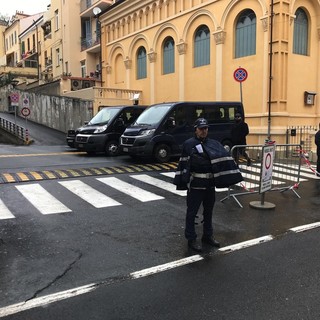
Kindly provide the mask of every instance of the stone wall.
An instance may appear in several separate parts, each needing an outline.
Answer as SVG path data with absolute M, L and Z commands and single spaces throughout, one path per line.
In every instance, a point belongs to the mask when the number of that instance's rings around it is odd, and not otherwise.
M 30 110 L 30 114 L 27 119 L 57 130 L 66 133 L 68 129 L 74 129 L 82 126 L 84 122 L 90 120 L 93 115 L 93 102 L 90 100 L 79 99 L 61 96 L 47 95 L 17 90 L 12 90 L 8 87 L 2 87 L 0 90 L 0 111 L 5 112 L 13 111 L 10 108 L 10 103 L 8 98 L 11 93 L 15 92 L 19 94 L 19 102 L 16 108 L 17 115 L 22 116 L 21 111 L 24 107 L 28 107 Z

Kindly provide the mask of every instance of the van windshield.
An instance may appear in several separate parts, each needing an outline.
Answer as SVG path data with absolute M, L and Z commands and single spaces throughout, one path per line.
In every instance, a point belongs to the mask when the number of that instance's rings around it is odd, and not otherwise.
M 106 124 L 118 114 L 120 109 L 118 108 L 114 108 L 106 107 L 98 112 L 90 121 L 88 124 L 89 125 L 102 125 Z
M 159 123 L 171 108 L 172 104 L 166 104 L 162 105 L 156 105 L 152 106 L 147 109 L 141 114 L 133 125 L 133 126 L 146 125 L 155 125 Z

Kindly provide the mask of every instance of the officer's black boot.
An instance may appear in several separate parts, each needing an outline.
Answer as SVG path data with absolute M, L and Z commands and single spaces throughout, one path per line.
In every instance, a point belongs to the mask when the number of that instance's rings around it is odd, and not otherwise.
M 198 252 L 202 252 L 202 250 L 201 246 L 197 243 L 196 239 L 191 239 L 193 240 L 188 240 L 188 248 L 189 248 L 194 251 Z

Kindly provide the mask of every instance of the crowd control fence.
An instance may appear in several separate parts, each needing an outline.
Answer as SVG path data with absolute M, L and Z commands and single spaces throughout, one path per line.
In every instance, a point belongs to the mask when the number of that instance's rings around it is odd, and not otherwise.
M 227 196 L 220 200 L 222 202 L 230 198 L 234 199 L 241 208 L 243 207 L 237 197 L 256 193 L 260 193 L 263 157 L 263 149 L 265 145 L 235 145 L 231 150 L 231 154 L 237 163 L 244 180 L 236 185 L 229 187 Z M 278 191 L 280 192 L 291 191 L 299 198 L 301 198 L 297 191 L 300 182 L 307 180 L 300 177 L 301 173 L 301 164 L 303 160 L 301 156 L 302 149 L 300 144 L 275 144 L 272 172 L 271 188 L 267 191 Z

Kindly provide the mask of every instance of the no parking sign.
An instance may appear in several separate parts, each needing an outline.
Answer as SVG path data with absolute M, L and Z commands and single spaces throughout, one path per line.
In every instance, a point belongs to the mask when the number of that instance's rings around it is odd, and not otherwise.
M 264 193 L 272 188 L 272 178 L 273 164 L 275 149 L 275 145 L 268 145 L 263 147 L 262 154 L 263 154 L 262 165 L 260 184 L 260 193 Z
M 248 73 L 246 69 L 240 67 L 238 68 L 234 71 L 234 79 L 238 82 L 242 82 L 246 80 L 248 76 Z

